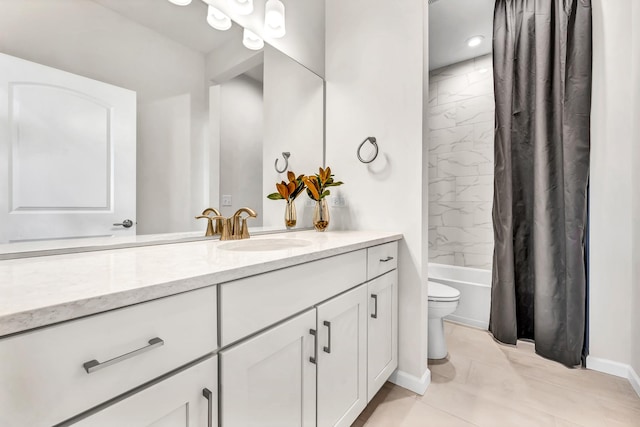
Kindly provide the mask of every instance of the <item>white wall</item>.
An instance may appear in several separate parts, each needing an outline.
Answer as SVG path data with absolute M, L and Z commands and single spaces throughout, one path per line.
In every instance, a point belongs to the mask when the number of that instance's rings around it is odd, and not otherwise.
M 185 231 L 185 218 L 190 218 L 195 215 L 190 209 L 189 193 L 183 190 L 190 187 L 189 174 L 184 173 L 185 167 L 190 168 L 190 152 L 184 149 L 183 141 L 189 141 L 191 137 L 190 95 L 186 94 L 138 105 L 137 158 L 143 160 L 138 162 L 137 169 L 138 182 L 137 203 L 138 209 L 137 216 L 138 220 L 137 233 L 142 234 L 164 233 L 168 230 Z
M 262 148 L 263 130 L 263 89 L 261 83 L 244 75 L 240 75 L 220 85 L 221 96 L 220 139 L 220 195 L 232 195 L 232 205 L 228 207 L 222 206 L 222 197 L 215 205 L 220 207 L 220 211 L 223 216 L 228 217 L 242 207 L 249 207 L 255 210 L 259 214 L 257 218 L 250 220 L 249 226 L 261 226 L 263 221 L 263 194 L 261 185 L 263 164 Z
M 203 55 L 168 39 L 149 29 L 124 18 L 120 15 L 89 0 L 32 0 L 26 1 L 0 0 L 0 51 L 32 61 L 136 91 L 139 105 L 139 116 L 148 122 L 139 122 L 139 137 L 154 136 L 152 140 L 140 140 L 142 151 L 147 153 L 152 147 L 157 150 L 153 161 L 139 155 L 137 191 L 143 197 L 138 197 L 138 233 L 184 231 L 200 226 L 191 218 L 204 204 L 204 162 L 202 156 L 206 115 Z M 155 192 L 160 192 L 178 200 L 179 204 L 161 203 L 149 206 Z M 153 129 L 155 125 L 182 131 L 160 135 Z M 177 147 L 188 155 L 171 156 L 159 159 L 159 153 L 174 153 Z M 161 181 L 154 180 L 157 174 L 163 174 Z M 187 110 L 175 112 L 179 105 Z M 168 222 L 160 225 L 161 218 L 166 218 Z M 179 98 L 188 102 L 174 102 Z M 184 123 L 186 113 L 188 123 Z M 188 216 L 182 215 L 186 209 Z
M 263 208 L 264 226 L 284 227 L 284 217 L 285 201 L 266 200 L 266 195 L 276 191 L 275 182 L 288 181 L 286 173 L 278 174 L 274 166 L 275 160 L 279 158 L 279 169 L 284 166 L 283 152 L 290 152 L 289 169 L 297 175 L 318 173 L 318 167 L 323 165 L 324 132 L 323 127 L 323 83 L 322 79 L 274 48 L 265 45 L 264 58 L 264 135 L 262 152 L 264 157 L 264 166 L 262 181 L 264 199 Z M 298 218 L 297 227 L 305 227 L 312 226 L 313 208 L 304 204 L 309 197 L 305 194 L 301 194 L 296 201 Z
M 592 132 L 590 188 L 590 356 L 627 364 L 631 363 L 631 332 L 638 329 L 638 324 L 632 329 L 632 313 L 640 310 L 637 300 L 632 301 L 632 274 L 633 256 L 632 225 L 633 191 L 639 187 L 632 171 L 638 167 L 632 160 L 634 142 L 631 136 L 632 124 L 638 121 L 638 116 L 632 114 L 632 103 L 631 90 L 634 84 L 631 74 L 631 33 L 633 25 L 638 26 L 640 22 L 632 23 L 631 6 L 637 0 L 593 0 L 593 67 Z
M 343 208 L 331 207 L 332 229 L 394 230 L 405 234 L 399 246 L 399 370 L 418 380 L 427 372 L 426 341 L 426 289 L 420 277 L 426 272 L 426 216 L 423 211 L 426 186 L 423 181 L 423 126 L 423 62 L 425 49 L 423 29 L 427 2 L 419 0 L 392 2 L 385 0 L 327 0 L 326 6 L 326 163 L 345 184 L 337 189 L 349 205 Z M 356 158 L 356 148 L 366 136 L 376 136 L 380 149 L 380 155 L 369 167 Z
M 640 119 L 640 5 L 640 1 L 633 1 L 632 6 L 632 30 L 633 34 L 632 41 L 632 71 L 631 75 L 633 103 L 632 121 L 634 125 L 632 142 L 633 148 L 632 165 L 633 171 L 633 214 L 632 219 L 633 223 L 632 286 L 631 310 L 633 314 L 632 323 L 632 346 L 631 365 L 639 376 L 640 374 Z

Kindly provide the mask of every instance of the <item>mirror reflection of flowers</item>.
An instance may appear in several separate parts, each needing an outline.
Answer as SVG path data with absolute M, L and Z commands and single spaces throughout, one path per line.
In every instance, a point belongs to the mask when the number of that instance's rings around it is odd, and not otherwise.
M 319 173 L 314 176 L 302 177 L 303 182 L 306 186 L 308 196 L 314 200 L 319 201 L 330 195 L 330 190 L 327 188 L 342 185 L 343 181 L 335 181 L 331 172 L 330 166 L 325 169 L 321 167 L 319 169 Z
M 287 171 L 288 184 L 284 180 L 280 183 L 276 183 L 277 192 L 270 194 L 266 197 L 272 200 L 286 200 L 290 202 L 296 199 L 300 193 L 304 190 L 305 186 L 303 179 L 307 178 L 303 175 L 296 177 L 292 171 Z
M 286 200 L 285 214 L 284 216 L 285 226 L 289 229 L 295 227 L 297 220 L 297 213 L 294 201 L 302 192 L 305 187 L 304 180 L 305 176 L 303 175 L 296 177 L 292 171 L 287 171 L 288 184 L 284 180 L 280 183 L 276 183 L 277 192 L 270 194 L 266 197 L 272 200 Z

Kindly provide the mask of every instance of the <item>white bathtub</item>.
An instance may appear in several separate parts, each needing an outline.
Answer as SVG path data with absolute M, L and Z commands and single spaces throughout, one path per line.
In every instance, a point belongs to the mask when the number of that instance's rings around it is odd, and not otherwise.
M 491 297 L 491 271 L 479 269 L 440 264 L 428 263 L 428 274 L 429 280 L 450 286 L 459 290 L 461 295 L 457 310 L 451 315 L 447 316 L 446 319 L 455 322 L 483 329 L 488 329 Z

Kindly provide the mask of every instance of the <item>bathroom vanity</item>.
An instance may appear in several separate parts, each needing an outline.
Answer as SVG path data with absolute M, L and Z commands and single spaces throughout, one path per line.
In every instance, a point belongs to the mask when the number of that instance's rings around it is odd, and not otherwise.
M 101 426 L 243 426 L 258 425 L 289 426 L 349 426 L 397 367 L 397 257 L 399 234 L 380 232 L 317 232 L 313 231 L 254 237 L 244 241 L 205 241 L 12 260 L 0 263 L 0 425 L 32 427 L 58 425 Z

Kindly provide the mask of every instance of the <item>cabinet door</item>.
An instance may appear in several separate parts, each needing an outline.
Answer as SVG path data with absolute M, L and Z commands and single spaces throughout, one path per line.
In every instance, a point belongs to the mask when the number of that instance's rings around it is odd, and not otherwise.
M 366 375 L 367 325 L 367 285 L 362 285 L 317 307 L 318 309 L 318 427 L 339 426 L 350 426 L 364 409 L 367 403 Z
M 78 422 L 73 426 L 84 427 L 200 427 L 217 426 L 217 355 L 116 403 Z
M 316 328 L 316 311 L 312 309 L 220 353 L 221 367 L 221 425 L 228 427 L 247 427 L 262 426 L 285 427 L 315 427 L 316 410 L 316 369 L 314 352 L 315 338 L 310 332 Z
M 397 367 L 398 361 L 397 353 L 398 327 L 397 301 L 398 296 L 397 277 L 397 270 L 393 270 L 368 283 L 369 299 L 368 332 L 368 400 L 371 400 Z

